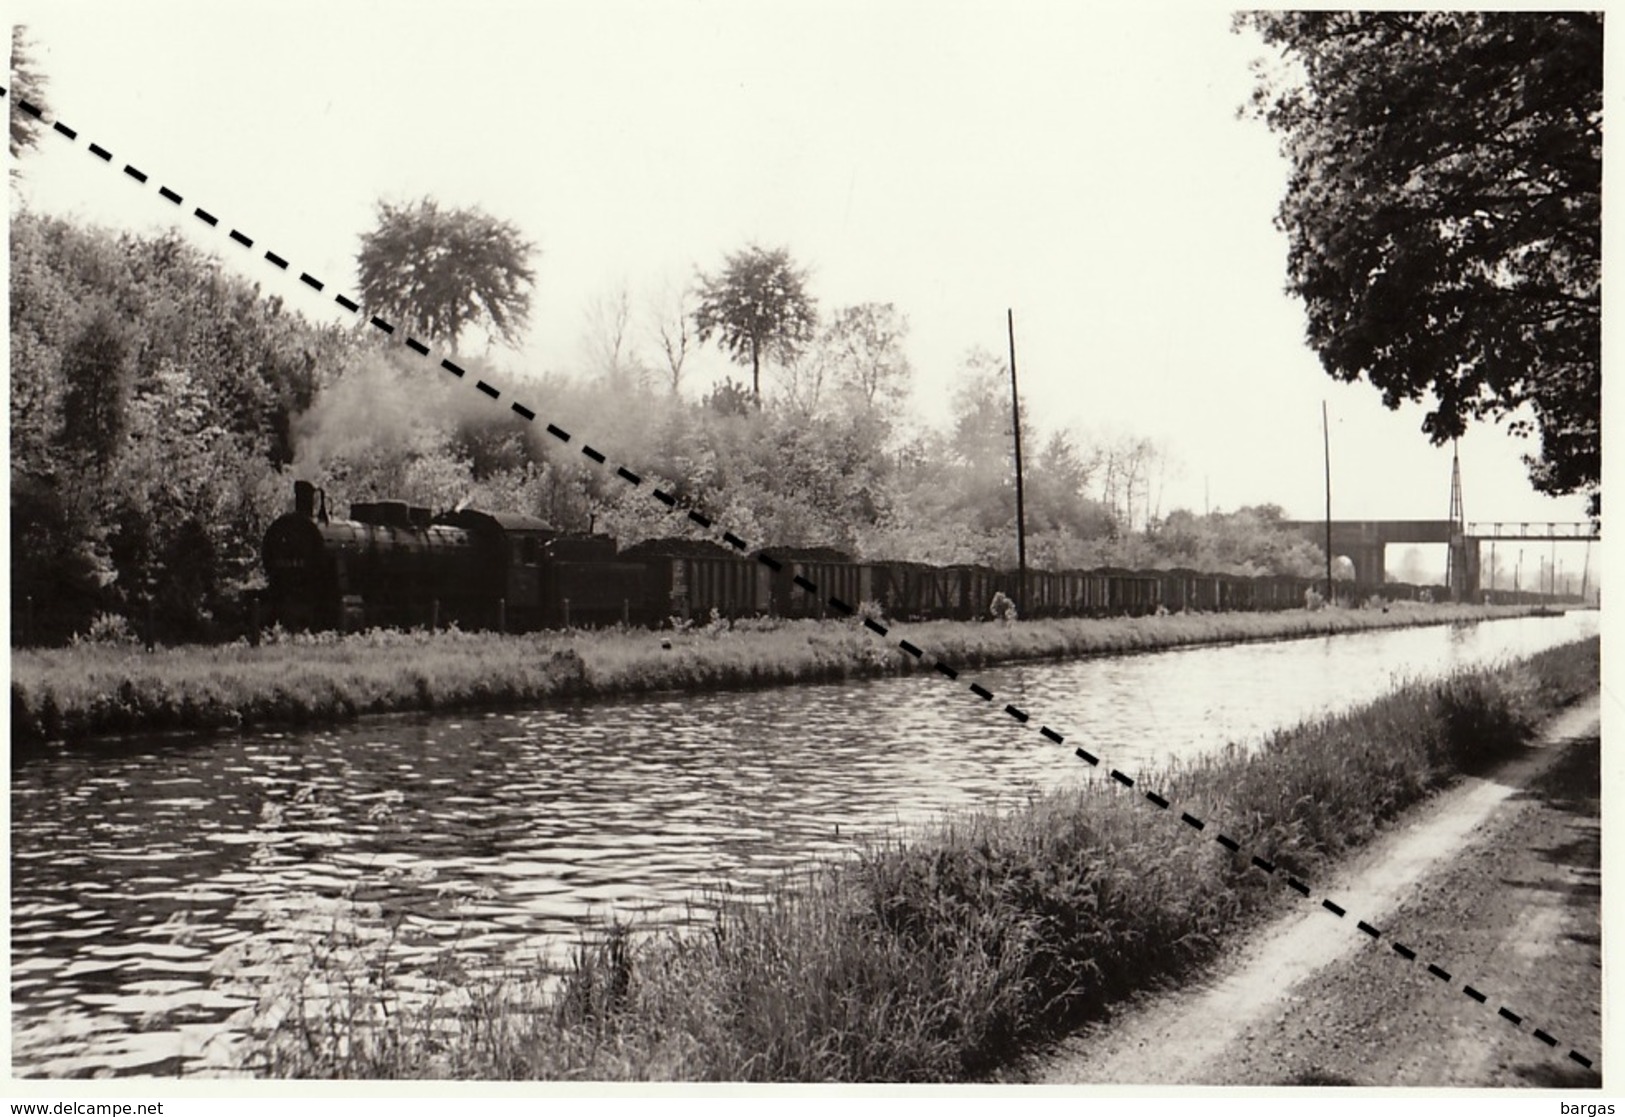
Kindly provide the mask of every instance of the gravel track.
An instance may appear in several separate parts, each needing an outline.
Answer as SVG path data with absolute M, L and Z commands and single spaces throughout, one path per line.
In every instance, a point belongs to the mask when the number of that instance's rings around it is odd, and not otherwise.
M 1515 1086 L 1596 1088 L 1601 1085 L 1600 698 L 1595 696 L 1554 718 L 1526 752 L 1481 778 L 1470 778 L 1412 811 L 1321 886 L 1315 901 L 1247 935 L 1230 957 L 1197 983 L 1141 999 L 1107 1023 L 1088 1026 L 1029 1068 L 1030 1080 L 1040 1082 L 1210 1085 Z M 1320 909 L 1318 899 L 1328 895 L 1349 911 L 1343 920 Z M 1354 920 L 1363 918 L 1385 933 L 1376 942 L 1357 930 Z M 1409 963 L 1390 949 L 1394 940 L 1414 948 L 1419 960 Z M 1430 961 L 1455 975 L 1450 985 L 1427 973 Z M 1483 1005 L 1462 993 L 1465 981 L 1489 996 Z M 1496 1013 L 1503 1005 L 1524 1018 L 1516 1027 Z M 1567 1057 L 1571 1048 L 1594 1060 L 1589 1070 Z M 1554 1049 L 1533 1036 L 1539 1027 L 1560 1041 Z

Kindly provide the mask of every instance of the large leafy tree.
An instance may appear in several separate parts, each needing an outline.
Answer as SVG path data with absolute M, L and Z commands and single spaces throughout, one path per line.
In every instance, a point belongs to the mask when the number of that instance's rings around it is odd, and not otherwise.
M 363 235 L 357 256 L 360 288 L 367 306 L 445 343 L 454 351 L 462 334 L 470 325 L 485 324 L 495 336 L 512 345 L 518 341 L 528 318 L 534 274 L 528 262 L 535 249 L 512 223 L 496 219 L 477 208 L 444 210 L 431 198 L 398 207 L 379 202 L 377 229 Z
M 793 264 L 786 249 L 766 250 L 754 244 L 728 256 L 723 267 L 714 274 L 700 274 L 694 316 L 697 337 L 703 343 L 714 337 L 737 363 L 751 366 L 753 398 L 760 407 L 760 367 L 765 356 L 788 364 L 814 336 L 817 320 L 816 302 L 806 291 L 806 273 Z
M 1422 430 L 1437 444 L 1459 436 L 1470 420 L 1509 418 L 1514 433 L 1540 435 L 1541 451 L 1525 457 L 1535 489 L 1549 494 L 1590 493 L 1594 514 L 1600 514 L 1600 317 L 1602 16 L 1575 12 L 1313 12 L 1246 14 L 1237 19 L 1283 53 L 1284 68 L 1260 70 L 1253 108 L 1281 137 L 1293 170 L 1277 223 L 1290 237 L 1289 288 L 1308 308 L 1308 339 L 1333 378 L 1371 381 L 1389 406 L 1432 397 Z

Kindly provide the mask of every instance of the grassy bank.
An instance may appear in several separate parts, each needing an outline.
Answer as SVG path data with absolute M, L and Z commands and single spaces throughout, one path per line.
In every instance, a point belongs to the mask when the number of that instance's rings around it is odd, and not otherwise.
M 1137 652 L 1208 643 L 1292 638 L 1386 627 L 1468 621 L 1529 613 L 1528 607 L 1399 606 L 1389 610 L 1330 610 L 1029 621 L 1016 624 L 937 622 L 900 626 L 891 640 L 879 638 L 854 621 L 757 621 L 699 627 L 677 632 L 619 629 L 507 636 L 488 633 L 379 631 L 350 635 L 286 636 L 261 645 L 185 646 L 148 651 L 128 643 L 13 652 L 11 713 L 14 745 L 122 733 L 336 722 L 369 713 L 459 709 L 533 703 L 577 696 L 769 685 L 911 671 L 920 664 L 897 650 L 895 636 L 905 635 L 929 654 L 961 666 L 1046 657 Z
M 1013 814 L 969 817 L 919 838 L 872 848 L 853 863 L 812 870 L 752 906 L 732 906 L 699 932 L 643 936 L 617 931 L 604 944 L 582 948 L 571 970 L 545 989 L 538 974 L 483 981 L 448 972 L 438 992 L 423 997 L 373 959 L 312 972 L 296 994 L 272 1003 L 245 1064 L 251 1071 L 292 1076 L 809 1081 L 956 1081 L 984 1076 L 1132 992 L 1184 975 L 1236 940 L 1233 934 L 1296 896 L 1213 841 L 1220 830 L 1314 885 L 1330 860 L 1367 840 L 1381 822 L 1455 778 L 1517 751 L 1540 718 L 1597 687 L 1599 642 L 1591 640 L 1546 652 L 1514 665 L 1406 687 L 1362 709 L 1281 732 L 1256 751 L 1233 750 L 1143 778 L 1133 793 L 1102 780 L 1080 790 L 1043 796 Z M 1174 802 L 1171 812 L 1148 806 L 1143 789 L 1158 789 Z M 1178 821 L 1182 809 L 1209 822 L 1201 835 Z

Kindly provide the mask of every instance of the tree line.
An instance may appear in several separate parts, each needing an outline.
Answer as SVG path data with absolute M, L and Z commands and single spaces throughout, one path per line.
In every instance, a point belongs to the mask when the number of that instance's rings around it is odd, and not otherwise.
M 249 622 L 252 594 L 263 584 L 258 547 L 270 520 L 287 509 L 295 476 L 322 485 L 340 511 L 349 501 L 392 497 L 442 510 L 462 504 L 535 514 L 563 530 L 608 532 L 624 543 L 698 530 L 565 446 L 365 327 L 317 326 L 173 233 L 119 234 L 24 210 L 12 216 L 12 587 L 14 639 L 55 643 L 98 627 L 188 641 L 234 636 Z M 708 335 L 758 371 L 770 351 L 783 390 L 726 379 L 698 397 L 674 390 L 674 378 L 650 376 L 624 337 L 574 373 L 520 379 L 474 355 L 457 358 L 473 375 L 507 383 L 639 473 L 757 545 L 837 547 L 857 557 L 1013 565 L 1014 510 L 1007 370 L 1002 359 L 974 350 L 961 363 L 950 426 L 922 432 L 899 423 L 913 371 L 906 354 L 907 318 L 892 304 L 868 303 L 818 314 L 808 296 L 793 340 L 707 322 L 704 280 L 686 295 L 689 345 Z M 1279 510 L 1251 510 L 1226 516 L 1160 515 L 1151 482 L 1160 452 L 1148 440 L 1123 437 L 1088 445 L 1067 431 L 1048 431 L 1029 458 L 1027 512 L 1031 561 L 1051 568 L 1174 564 L 1248 573 L 1313 571 L 1320 560 L 1312 545 L 1270 528 Z M 361 240 L 363 295 L 417 329 L 438 328 L 455 343 L 468 328 L 523 330 L 532 254 L 501 221 L 426 204 L 379 208 L 379 231 Z M 398 236 L 402 220 L 445 229 L 491 247 L 492 270 L 514 269 L 513 282 L 416 274 L 411 289 L 397 285 L 409 255 L 435 252 L 429 230 Z

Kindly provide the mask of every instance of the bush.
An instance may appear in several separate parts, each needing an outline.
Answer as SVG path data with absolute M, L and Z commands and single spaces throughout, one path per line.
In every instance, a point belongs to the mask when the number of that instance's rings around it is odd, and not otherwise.
M 120 614 L 102 612 L 93 619 L 85 633 L 72 635 L 69 646 L 78 648 L 90 645 L 136 645 L 142 642 L 127 618 Z

